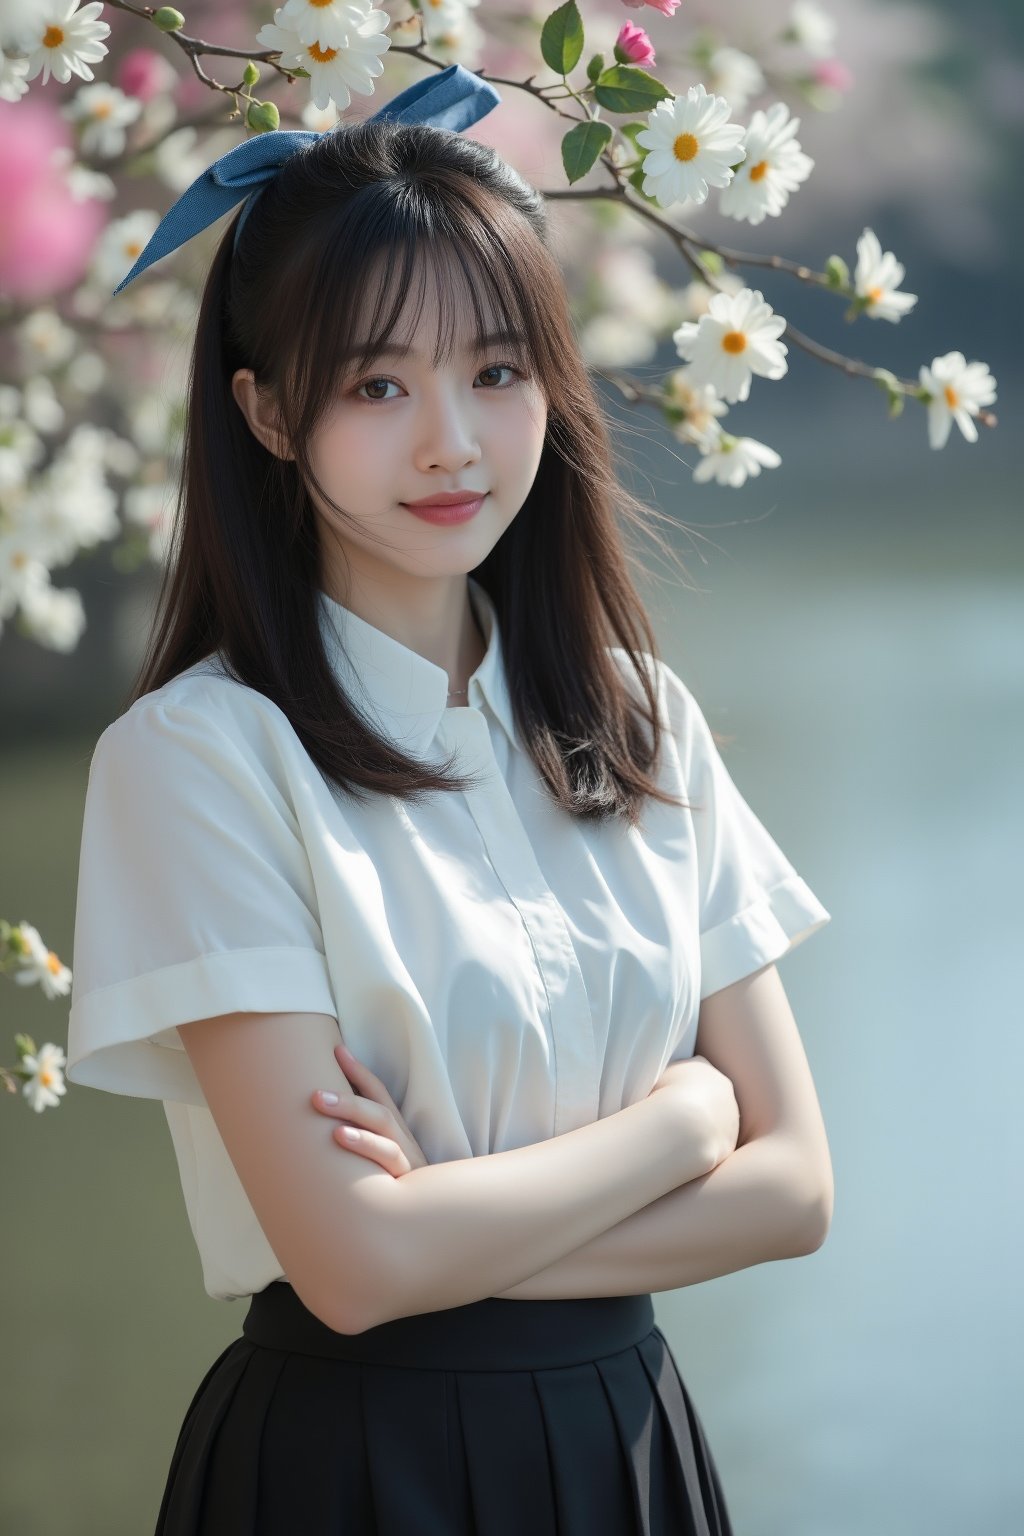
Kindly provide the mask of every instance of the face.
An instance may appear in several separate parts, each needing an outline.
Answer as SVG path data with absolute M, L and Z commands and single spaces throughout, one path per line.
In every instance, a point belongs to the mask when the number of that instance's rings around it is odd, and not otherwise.
M 521 509 L 536 475 L 545 438 L 547 407 L 538 381 L 521 371 L 500 343 L 480 344 L 469 299 L 457 311 L 462 318 L 451 357 L 435 367 L 431 358 L 439 320 L 437 293 L 429 277 L 415 329 L 409 323 L 417 305 L 408 303 L 388 344 L 411 349 L 378 356 L 372 367 L 344 375 L 337 397 L 309 441 L 309 453 L 320 484 L 348 515 L 348 521 L 313 496 L 320 524 L 324 588 L 341 601 L 351 600 L 348 582 L 380 602 L 392 595 L 399 601 L 443 605 L 450 594 L 464 591 L 465 576 L 485 558 Z M 443 491 L 487 492 L 478 512 L 466 522 L 447 524 L 427 523 L 403 505 Z

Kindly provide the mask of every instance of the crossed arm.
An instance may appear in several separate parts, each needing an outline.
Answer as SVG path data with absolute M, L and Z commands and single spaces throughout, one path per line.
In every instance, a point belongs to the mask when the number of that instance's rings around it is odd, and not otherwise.
M 822 1245 L 829 1228 L 833 1204 L 833 1181 L 827 1138 L 808 1062 L 778 971 L 772 964 L 703 1000 L 695 1050 L 731 1079 L 740 1111 L 740 1137 L 736 1150 L 712 1171 L 665 1194 L 553 1264 L 498 1295 L 510 1299 L 552 1299 L 629 1294 L 674 1289 L 767 1261 L 810 1253 Z

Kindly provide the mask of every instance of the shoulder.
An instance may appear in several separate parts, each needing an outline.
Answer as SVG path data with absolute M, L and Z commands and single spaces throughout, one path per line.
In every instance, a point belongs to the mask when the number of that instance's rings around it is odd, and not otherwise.
M 692 746 L 708 729 L 701 709 L 694 695 L 672 667 L 661 658 L 642 650 L 634 656 L 622 646 L 609 646 L 609 653 L 618 666 L 633 697 L 639 702 L 644 702 L 644 694 L 635 664 L 638 660 L 654 683 L 660 721 L 682 748 Z
M 263 694 L 231 677 L 217 657 L 208 657 L 135 701 L 124 713 L 108 725 L 97 742 L 96 754 L 112 751 L 134 755 L 143 761 L 154 756 L 164 761 L 181 750 L 238 753 L 256 762 L 276 760 L 297 739 L 285 713 Z

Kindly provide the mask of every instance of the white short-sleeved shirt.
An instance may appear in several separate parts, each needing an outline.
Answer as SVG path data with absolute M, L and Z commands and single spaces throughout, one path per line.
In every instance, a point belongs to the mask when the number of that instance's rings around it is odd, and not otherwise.
M 428 795 L 418 805 L 375 794 L 362 806 L 326 785 L 282 712 L 260 693 L 232 680 L 214 655 L 137 701 L 102 733 L 91 760 L 81 844 L 66 1077 L 70 1082 L 164 1102 L 207 1293 L 225 1299 L 249 1295 L 284 1276 L 233 1167 L 176 1030 L 181 1023 L 236 1011 L 329 1013 L 355 1055 L 385 1082 L 430 1163 L 533 1144 L 594 1121 L 645 1097 L 669 1061 L 693 1055 L 701 999 L 781 957 L 831 918 L 737 791 L 693 696 L 666 663 L 655 663 L 665 736 L 658 783 L 700 810 L 646 803 L 641 828 L 576 821 L 557 806 L 516 735 L 493 603 L 471 577 L 470 594 L 488 647 L 468 685 L 468 707 L 447 707 L 447 672 L 319 592 L 319 614 L 330 659 L 346 689 L 391 737 L 435 764 L 456 748 L 459 770 L 477 775 L 477 788 Z M 638 698 L 639 686 L 623 650 L 612 648 Z

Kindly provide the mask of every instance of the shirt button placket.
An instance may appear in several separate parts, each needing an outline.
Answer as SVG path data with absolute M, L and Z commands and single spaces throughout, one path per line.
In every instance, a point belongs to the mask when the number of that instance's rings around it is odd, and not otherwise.
M 496 872 L 527 929 L 549 1002 L 549 1023 L 555 1067 L 552 1136 L 597 1120 L 600 1096 L 600 1077 L 592 1015 L 583 976 L 559 903 L 547 885 L 509 791 L 495 763 L 487 722 L 475 708 L 459 708 L 445 712 L 440 730 L 446 746 L 458 749 L 458 771 L 480 777 L 480 787 L 468 790 L 465 797 Z

